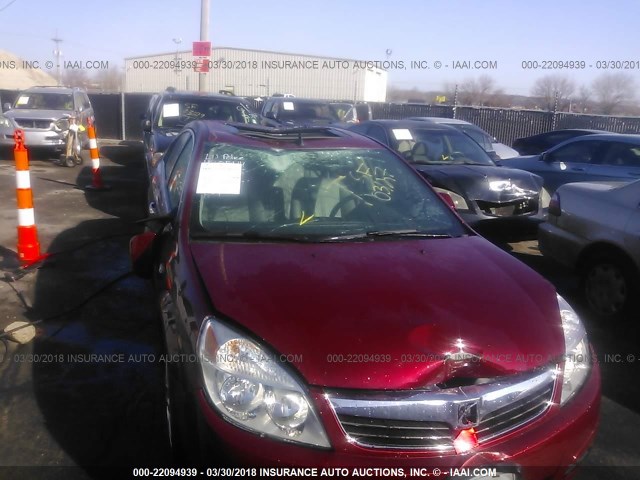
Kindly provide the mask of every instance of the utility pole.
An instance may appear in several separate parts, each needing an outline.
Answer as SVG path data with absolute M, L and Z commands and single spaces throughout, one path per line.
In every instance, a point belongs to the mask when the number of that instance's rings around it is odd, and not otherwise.
M 209 20 L 210 4 L 210 0 L 201 0 L 201 14 L 200 37 L 200 41 L 208 41 Z M 198 76 L 199 78 L 199 91 L 206 91 L 206 73 L 200 72 Z
M 60 61 L 60 57 L 62 54 L 59 45 L 63 40 L 59 38 L 58 39 L 57 30 L 56 32 L 56 36 L 55 37 L 51 39 L 56 45 L 55 49 L 53 52 L 56 58 L 57 74 L 56 73 L 57 86 L 61 85 L 61 80 Z

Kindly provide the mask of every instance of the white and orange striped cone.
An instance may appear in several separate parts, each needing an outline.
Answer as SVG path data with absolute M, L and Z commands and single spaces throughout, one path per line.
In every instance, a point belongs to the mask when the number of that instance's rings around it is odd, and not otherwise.
M 35 220 L 33 197 L 30 180 L 28 152 L 24 144 L 24 131 L 17 128 L 14 132 L 14 139 L 15 143 L 14 152 L 14 158 L 16 166 L 16 192 L 18 211 L 18 228 L 17 226 L 18 237 L 17 248 L 19 260 L 24 264 L 32 264 L 44 258 L 40 253 L 40 247 Z
M 110 190 L 109 186 L 103 184 L 100 171 L 100 160 L 96 136 L 95 128 L 92 122 L 89 122 L 87 129 L 88 139 L 89 137 L 90 156 L 92 164 L 92 184 L 85 186 L 85 189 L 96 191 L 101 191 Z

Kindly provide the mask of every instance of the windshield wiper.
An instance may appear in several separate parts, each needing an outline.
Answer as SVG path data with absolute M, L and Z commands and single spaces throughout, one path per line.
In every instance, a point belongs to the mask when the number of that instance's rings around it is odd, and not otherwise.
M 329 237 L 324 238 L 325 241 L 347 240 L 368 238 L 385 237 L 402 237 L 425 238 L 433 239 L 442 238 L 451 238 L 452 236 L 448 234 L 438 234 L 420 231 L 413 229 L 398 229 L 396 230 L 385 230 L 371 231 L 354 234 L 348 234 Z

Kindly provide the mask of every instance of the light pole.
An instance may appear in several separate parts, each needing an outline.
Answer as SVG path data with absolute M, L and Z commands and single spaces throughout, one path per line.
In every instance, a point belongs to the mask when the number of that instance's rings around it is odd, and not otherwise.
M 172 40 L 176 45 L 175 62 L 176 84 L 176 88 L 179 88 L 179 75 L 180 71 L 178 55 L 179 53 L 179 46 L 182 42 L 182 38 L 180 37 L 176 37 L 178 38 L 173 38 Z

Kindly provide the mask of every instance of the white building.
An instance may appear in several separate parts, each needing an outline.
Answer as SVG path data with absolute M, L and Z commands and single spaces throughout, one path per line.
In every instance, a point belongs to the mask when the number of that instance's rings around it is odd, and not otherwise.
M 312 98 L 382 102 L 386 100 L 387 72 L 380 62 L 354 60 L 234 48 L 218 47 L 213 49 L 209 62 L 210 70 L 205 76 L 206 91 L 215 92 L 226 90 L 240 96 L 267 96 L 276 93 Z M 182 90 L 199 90 L 198 73 L 194 68 L 198 59 L 193 57 L 191 51 L 178 51 L 163 54 L 125 58 L 125 92 L 159 92 L 170 86 Z

